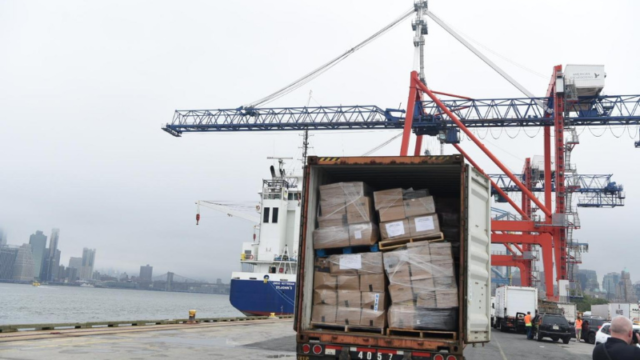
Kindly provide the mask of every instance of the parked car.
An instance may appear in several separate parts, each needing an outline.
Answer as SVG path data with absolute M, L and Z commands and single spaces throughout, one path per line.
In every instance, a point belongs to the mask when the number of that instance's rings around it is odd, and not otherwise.
M 610 336 L 611 336 L 610 327 L 611 324 L 608 322 L 603 324 L 597 332 L 595 336 L 595 344 L 605 343 Z M 640 325 L 633 325 L 633 329 L 634 333 L 639 333 L 640 331 Z M 640 347 L 640 344 L 636 344 L 636 346 Z
M 563 344 L 568 344 L 572 336 L 569 323 L 563 315 L 559 314 L 542 314 L 537 325 L 536 341 L 541 341 L 545 337 L 551 338 L 555 342 L 562 338 Z
M 582 340 L 591 344 L 595 344 L 596 340 L 596 334 L 601 327 L 607 322 L 605 319 L 598 317 L 583 317 L 583 323 L 581 336 Z

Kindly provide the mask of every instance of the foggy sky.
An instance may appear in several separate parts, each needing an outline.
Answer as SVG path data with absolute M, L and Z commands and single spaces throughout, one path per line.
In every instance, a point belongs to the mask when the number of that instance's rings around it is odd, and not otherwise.
M 65 267 L 70 256 L 81 256 L 83 246 L 97 249 L 96 268 L 114 267 L 136 274 L 140 265 L 152 264 L 156 275 L 171 271 L 184 276 L 228 280 L 232 270 L 237 270 L 242 241 L 251 241 L 252 224 L 211 211 L 204 211 L 200 227 L 195 225 L 195 200 L 257 201 L 262 178 L 268 176 L 269 156 L 301 157 L 299 133 L 257 133 L 187 134 L 177 139 L 160 130 L 176 109 L 234 108 L 265 96 L 357 44 L 411 7 L 412 1 L 184 1 L 0 1 L 0 226 L 7 230 L 9 244 L 22 244 L 37 230 L 60 228 L 59 246 Z M 465 35 L 480 43 L 483 51 L 533 93 L 544 96 L 554 64 L 605 64 L 607 73 L 606 94 L 639 94 L 638 42 L 640 27 L 634 25 L 640 8 L 636 1 L 511 1 L 431 0 L 430 9 Z M 640 177 L 634 140 L 626 133 L 619 139 L 603 128 L 584 129 L 572 158 L 581 173 L 613 173 L 615 182 L 626 184 L 627 200 L 623 209 L 581 209 L 582 228 L 574 237 L 591 245 L 582 267 L 597 270 L 600 282 L 604 273 L 629 268 L 634 281 L 640 280 L 639 246 L 636 242 Z M 407 21 L 316 80 L 268 106 L 306 106 L 312 89 L 312 105 L 377 105 L 384 108 L 406 105 L 413 54 L 411 23 Z M 430 20 L 425 60 L 428 85 L 434 89 L 478 98 L 519 97 L 520 93 Z M 520 172 L 525 158 L 542 154 L 543 139 L 537 128 L 525 131 L 493 129 L 490 133 L 480 132 L 489 148 L 514 172 Z M 397 131 L 313 132 L 311 155 L 361 155 L 395 135 Z M 461 144 L 489 173 L 498 169 L 467 140 Z M 398 155 L 400 143 L 396 140 L 376 155 Z M 439 148 L 431 138 L 426 145 L 436 154 Z M 446 145 L 447 155 L 456 150 Z M 630 132 L 637 139 L 637 127 Z

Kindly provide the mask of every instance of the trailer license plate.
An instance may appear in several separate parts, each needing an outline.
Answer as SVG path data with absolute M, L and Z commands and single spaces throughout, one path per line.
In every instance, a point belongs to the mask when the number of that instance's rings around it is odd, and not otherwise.
M 557 325 L 553 325 L 552 329 L 553 327 L 553 330 L 559 330 L 559 326 Z

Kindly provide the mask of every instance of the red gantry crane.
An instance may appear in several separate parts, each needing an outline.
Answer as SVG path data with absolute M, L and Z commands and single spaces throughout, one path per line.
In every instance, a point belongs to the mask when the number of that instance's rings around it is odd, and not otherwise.
M 567 173 L 573 180 L 577 179 L 566 158 L 575 143 L 565 141 L 565 131 L 582 126 L 628 126 L 640 124 L 640 95 L 603 96 L 599 93 L 604 85 L 604 66 L 554 66 L 545 96 L 537 98 L 485 56 L 428 9 L 426 0 L 416 0 L 413 8 L 353 48 L 274 93 L 251 104 L 235 108 L 208 110 L 176 110 L 172 121 L 162 129 L 177 138 L 188 132 L 250 131 L 278 131 L 403 129 L 400 156 L 408 156 L 411 133 L 417 135 L 413 156 L 421 155 L 423 135 L 436 136 L 441 142 L 451 144 L 477 169 L 484 173 L 481 166 L 459 144 L 459 133 L 463 133 L 504 173 L 496 175 L 487 174 L 500 201 L 509 203 L 519 215 L 519 220 L 509 216 L 492 221 L 492 243 L 504 245 L 509 255 L 492 255 L 492 266 L 519 267 L 523 286 L 532 286 L 537 280 L 533 274 L 536 257 L 529 256 L 536 247 L 541 248 L 547 299 L 558 300 L 553 284 L 559 284 L 560 295 L 570 279 L 570 267 L 578 261 L 579 247 L 570 242 L 572 231 L 580 226 L 571 207 L 571 194 L 584 189 L 596 194 L 592 206 L 622 206 L 624 198 L 622 187 L 607 181 L 603 188 L 585 188 L 575 184 L 567 188 Z M 259 107 L 302 86 L 348 57 L 412 15 L 417 15 L 413 22 L 415 55 L 420 67 L 411 73 L 407 109 L 384 109 L 375 105 L 269 108 Z M 424 35 L 428 34 L 426 17 L 433 20 L 524 94 L 524 98 L 477 99 L 435 91 L 424 84 Z M 534 178 L 530 159 L 525 162 L 523 174 L 515 175 L 494 155 L 470 129 L 496 127 L 542 127 L 544 131 L 544 168 L 536 170 L 543 178 Z M 507 192 L 521 192 L 520 204 L 516 203 Z M 541 200 L 534 192 L 543 192 Z M 536 210 L 543 214 L 539 219 L 535 214 Z M 574 76 L 578 70 L 582 76 Z

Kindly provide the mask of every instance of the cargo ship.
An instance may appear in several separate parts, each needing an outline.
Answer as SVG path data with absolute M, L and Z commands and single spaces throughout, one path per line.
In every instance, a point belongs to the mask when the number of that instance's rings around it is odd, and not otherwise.
M 260 203 L 255 207 L 259 216 L 252 242 L 243 243 L 240 257 L 241 271 L 232 272 L 230 286 L 230 303 L 238 310 L 247 316 L 282 315 L 293 314 L 294 308 L 299 237 L 300 233 L 301 192 L 302 177 L 289 174 L 284 170 L 284 161 L 280 158 L 278 171 L 271 165 L 271 178 L 263 179 L 260 194 Z

